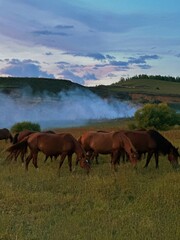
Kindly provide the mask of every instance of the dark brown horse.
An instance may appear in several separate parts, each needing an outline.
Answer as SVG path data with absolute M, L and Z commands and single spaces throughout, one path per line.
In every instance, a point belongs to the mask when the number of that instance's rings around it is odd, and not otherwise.
M 89 173 L 90 167 L 87 161 L 86 160 L 85 152 L 81 146 L 78 142 L 71 134 L 67 133 L 56 134 L 42 133 L 33 133 L 26 137 L 20 142 L 8 148 L 7 151 L 11 153 L 10 154 L 9 156 L 18 155 L 23 151 L 27 151 L 27 147 L 29 147 L 30 151 L 29 155 L 26 159 L 26 170 L 28 170 L 28 165 L 32 158 L 35 168 L 38 168 L 37 161 L 38 152 L 40 151 L 42 152 L 47 156 L 54 156 L 61 155 L 61 157 L 59 167 L 59 171 L 67 155 L 68 157 L 69 170 L 72 171 L 72 156 L 74 152 L 77 156 L 77 157 L 80 162 L 80 166 L 86 170 L 88 174 Z
M 0 129 L 0 140 L 6 139 L 5 140 L 7 141 L 9 138 L 11 143 L 13 142 L 13 137 L 9 130 L 6 128 L 2 128 L 4 129 Z
M 129 156 L 130 160 L 134 166 L 136 165 L 138 156 L 137 157 L 137 152 L 135 148 L 128 137 L 123 133 L 121 132 L 114 132 L 116 131 L 111 132 L 107 132 L 99 131 L 100 132 L 94 131 L 88 131 L 83 134 L 79 140 L 80 141 L 82 146 L 85 150 L 85 151 L 96 155 L 97 154 L 110 154 L 111 156 L 111 162 L 115 169 L 115 164 L 117 163 L 119 158 L 122 151 L 123 150 L 125 150 Z
M 144 153 L 148 153 L 146 162 L 145 167 L 148 167 L 148 165 L 154 153 L 155 158 L 156 166 L 157 169 L 159 166 L 159 154 L 168 155 L 169 160 L 173 166 L 174 167 L 178 166 L 178 158 L 179 156 L 178 149 L 174 147 L 171 143 L 158 132 L 154 130 L 151 130 L 147 131 L 123 131 L 128 137 L 131 141 L 137 150 L 139 154 L 140 155 Z

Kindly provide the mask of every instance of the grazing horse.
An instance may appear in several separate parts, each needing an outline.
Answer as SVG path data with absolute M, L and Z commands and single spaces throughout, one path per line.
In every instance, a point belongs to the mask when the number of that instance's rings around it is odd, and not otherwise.
M 30 135 L 38 132 L 39 131 L 34 131 L 26 129 L 19 132 L 20 133 L 15 134 L 13 141 L 13 144 L 15 144 L 22 141 L 24 138 Z M 27 153 L 27 149 L 24 149 L 24 151 L 21 151 L 21 161 L 24 162 L 24 158 L 26 153 Z M 51 130 L 46 130 L 48 131 L 42 131 L 42 133 L 50 133 L 55 134 L 55 132 Z M 46 155 L 44 162 L 46 162 L 48 158 L 49 157 L 51 157 L 51 160 L 53 156 L 47 156 Z M 17 161 L 17 157 L 18 157 L 16 153 L 16 156 L 14 153 L 14 160 Z
M 4 129 L 0 129 L 0 140 L 1 140 L 5 139 L 7 142 L 7 139 L 10 139 L 11 144 L 13 141 L 13 137 L 9 130 L 6 128 L 2 128 Z
M 31 134 L 23 139 L 22 141 L 8 148 L 6 151 L 10 152 L 10 156 L 14 155 L 12 154 L 18 155 L 22 152 L 20 151 L 26 151 L 28 146 L 30 150 L 30 155 L 26 158 L 26 170 L 28 170 L 28 165 L 32 158 L 33 160 L 33 165 L 38 169 L 37 160 L 38 153 L 39 151 L 43 152 L 46 156 L 54 156 L 61 155 L 61 157 L 59 167 L 59 171 L 67 155 L 68 157 L 69 170 L 72 171 L 72 156 L 74 152 L 77 156 L 77 158 L 80 162 L 80 166 L 86 170 L 88 174 L 89 173 L 90 167 L 87 161 L 86 160 L 85 152 L 84 150 L 78 142 L 71 134 L 67 133 L 56 134 L 42 133 L 38 132 L 40 133 L 35 133 Z
M 20 132 L 15 134 L 13 141 L 13 144 L 15 144 L 19 142 L 24 138 L 27 136 L 31 135 L 30 134 L 38 132 L 39 131 L 34 131 L 26 129 L 21 131 Z M 46 130 L 48 131 L 43 131 L 41 132 L 48 133 L 53 133 L 51 134 L 55 133 L 55 132 L 51 130 Z
M 157 131 L 155 130 L 149 130 L 148 133 L 151 137 L 156 143 L 157 148 L 156 149 L 156 155 L 158 156 L 159 153 L 162 153 L 164 155 L 168 155 L 168 159 L 172 165 L 175 168 L 179 166 L 178 161 L 178 157 L 180 156 L 178 150 L 178 148 L 174 147 L 171 142 L 170 142 L 163 136 Z M 149 155 L 149 157 L 147 159 L 145 167 L 147 167 L 150 161 L 152 155 Z M 156 160 L 156 167 L 158 167 L 158 157 Z
M 110 132 L 106 132 L 98 131 L 100 132 L 94 131 L 87 131 L 89 132 L 85 132 L 79 139 L 79 143 L 80 141 L 82 146 L 88 154 L 95 154 L 93 155 L 102 154 L 110 154 L 111 156 L 111 162 L 115 170 L 115 165 L 118 161 L 119 158 L 122 151 L 123 150 L 125 150 L 129 156 L 130 160 L 134 166 L 136 165 L 138 156 L 137 157 L 137 152 L 135 148 L 128 137 L 123 133 L 121 132 L 116 132 L 114 131 Z
M 151 130 L 147 131 L 121 131 L 126 134 L 133 144 L 140 155 L 147 153 L 147 158 L 146 163 L 144 167 L 148 167 L 148 165 L 154 153 L 155 158 L 156 166 L 157 169 L 159 166 L 159 154 L 161 153 L 164 155 L 168 155 L 168 158 L 171 163 L 174 167 L 178 166 L 178 158 L 179 154 L 177 148 L 176 148 L 165 138 L 158 132 L 154 130 Z

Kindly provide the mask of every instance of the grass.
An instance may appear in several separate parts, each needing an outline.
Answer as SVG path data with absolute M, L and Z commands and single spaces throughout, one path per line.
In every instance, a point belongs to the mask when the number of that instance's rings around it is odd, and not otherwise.
M 119 165 L 117 173 L 111 170 L 108 156 L 101 155 L 99 161 L 99 165 L 93 164 L 91 172 L 88 177 L 79 166 L 73 174 L 69 173 L 67 160 L 62 167 L 60 177 L 57 176 L 58 161 L 48 161 L 45 165 L 43 162 L 44 157 L 41 153 L 38 158 L 39 172 L 35 170 L 31 162 L 27 174 L 20 162 L 8 164 L 4 160 L 7 154 L 2 151 L 0 154 L 0 180 L 1 184 L 0 201 L 0 239 L 7 240 L 15 239 L 22 240 L 57 240 L 61 239 L 76 240 L 98 240 L 103 238 L 105 240 L 124 240 L 128 239 L 139 240 L 151 239 L 166 240 L 178 240 L 180 236 L 180 225 L 179 221 L 180 215 L 180 194 L 179 190 L 180 182 L 180 177 L 179 172 L 173 170 L 166 157 L 160 156 L 160 169 L 156 171 L 154 159 L 151 161 L 148 169 L 143 169 L 144 160 L 138 163 L 137 171 L 133 169 L 129 163 Z M 170 141 L 177 146 L 180 144 L 180 130 L 172 131 L 162 132 Z M 100 125 L 96 124 L 90 126 L 81 128 L 63 129 L 63 131 L 68 131 L 77 137 L 83 132 L 88 129 L 99 129 Z M 117 129 L 122 126 L 122 123 L 112 121 L 112 124 L 108 123 L 101 126 L 101 129 Z M 0 149 L 4 150 L 10 144 L 0 141 Z

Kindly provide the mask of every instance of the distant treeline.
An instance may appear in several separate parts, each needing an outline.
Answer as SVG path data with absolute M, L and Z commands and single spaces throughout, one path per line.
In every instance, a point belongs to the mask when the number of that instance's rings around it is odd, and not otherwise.
M 126 78 L 125 80 L 125 78 L 121 78 L 120 82 L 121 81 L 126 81 L 130 80 L 141 79 L 145 80 L 146 79 L 155 80 L 159 80 L 173 82 L 180 82 L 180 77 L 163 76 L 159 75 L 147 75 L 144 74 L 140 75 L 136 75 L 130 78 Z

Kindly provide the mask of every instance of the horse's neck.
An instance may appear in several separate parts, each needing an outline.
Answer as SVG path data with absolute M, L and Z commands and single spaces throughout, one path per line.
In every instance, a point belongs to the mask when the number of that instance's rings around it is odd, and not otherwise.
M 129 138 L 124 134 L 123 133 L 123 137 L 121 138 L 123 138 L 123 142 L 125 151 L 127 151 L 128 155 L 131 151 L 132 150 L 135 152 L 136 151 L 135 148 Z
M 81 157 L 84 152 L 83 153 L 83 149 L 81 145 L 78 141 L 75 141 L 75 152 L 78 157 L 80 156 Z

